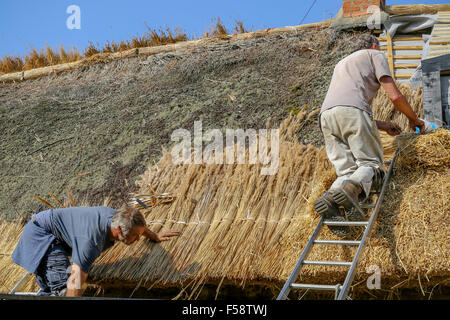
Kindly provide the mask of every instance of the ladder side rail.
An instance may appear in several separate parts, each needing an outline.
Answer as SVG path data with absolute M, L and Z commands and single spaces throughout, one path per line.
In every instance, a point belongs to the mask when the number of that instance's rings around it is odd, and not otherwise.
M 319 233 L 323 225 L 324 218 L 322 216 L 316 227 L 313 233 L 305 247 L 297 263 L 283 287 L 280 293 L 277 298 L 277 300 L 286 300 L 291 288 L 291 284 L 296 280 L 300 272 L 303 265 L 303 261 L 309 253 L 314 243 L 315 239 Z
M 14 286 L 8 294 L 14 294 L 15 292 L 15 291 L 23 281 L 29 274 L 29 272 L 26 272 L 16 285 Z
M 347 297 L 350 286 L 353 281 L 356 271 L 362 249 L 364 248 L 366 239 L 370 233 L 375 222 L 384 197 L 384 194 L 391 176 L 396 159 L 398 155 L 398 149 L 391 162 L 387 173 L 374 209 L 371 215 L 369 222 L 363 235 L 361 241 L 360 245 L 359 245 L 351 267 L 347 274 L 346 278 L 338 297 L 337 300 L 343 300 Z

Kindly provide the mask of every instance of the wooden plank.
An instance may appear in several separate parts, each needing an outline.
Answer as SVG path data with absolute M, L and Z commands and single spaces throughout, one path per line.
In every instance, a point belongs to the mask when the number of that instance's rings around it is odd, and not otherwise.
M 450 44 L 441 44 L 439 45 L 430 45 L 430 48 L 436 48 L 449 47 L 450 45 Z
M 395 50 L 422 50 L 423 48 L 423 46 L 395 46 L 395 44 L 392 48 Z M 382 50 L 384 49 L 388 49 L 384 46 L 382 46 L 381 48 Z
M 395 74 L 395 77 L 399 79 L 408 79 L 412 77 L 412 74 L 404 74 L 399 73 Z
M 387 59 L 388 61 L 391 74 L 392 75 L 393 75 L 395 81 L 395 72 L 393 60 L 393 59 L 392 40 L 390 35 L 387 31 L 386 33 L 387 43 L 387 51 L 388 51 L 387 55 Z
M 430 45 L 443 45 L 450 44 L 450 40 L 443 40 L 433 41 L 434 40 L 430 41 Z
M 448 35 L 449 36 L 436 36 L 436 37 L 434 36 L 433 35 L 432 40 L 449 40 L 450 42 L 450 31 Z
M 428 56 L 426 57 L 429 58 L 435 57 L 447 54 L 450 54 L 450 50 L 446 51 L 438 52 L 430 52 Z
M 422 59 L 422 55 L 396 55 L 395 54 L 394 59 L 409 59 L 407 60 L 412 59 L 410 60 Z
M 395 64 L 394 67 L 396 69 L 413 69 L 417 68 L 419 64 Z
M 407 36 L 405 37 L 395 37 L 391 40 L 394 42 L 399 41 L 419 41 L 423 40 L 422 37 L 418 36 Z M 384 37 L 381 37 L 377 39 L 380 41 L 384 41 L 388 40 Z

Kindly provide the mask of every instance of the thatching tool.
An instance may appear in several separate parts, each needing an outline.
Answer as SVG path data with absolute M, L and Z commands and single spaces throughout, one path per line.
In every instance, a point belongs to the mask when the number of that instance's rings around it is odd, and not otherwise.
M 136 202 L 137 203 L 142 206 L 145 210 L 148 209 L 152 208 L 160 204 L 165 204 L 170 203 L 176 198 L 169 193 L 162 193 L 160 194 L 154 193 L 152 194 L 134 194 L 133 196 Z
M 438 127 L 432 122 L 419 118 L 420 120 L 424 122 L 425 126 L 425 133 L 428 133 L 432 131 L 437 129 Z M 416 125 L 415 130 L 418 134 L 420 134 L 420 131 L 418 127 Z
M 136 201 L 145 209 L 149 208 L 145 205 L 145 203 L 140 200 L 137 198 L 136 197 Z
M 354 278 L 358 264 L 359 258 L 378 215 L 387 185 L 392 174 L 393 168 L 399 152 L 397 150 L 392 160 L 375 204 L 360 203 L 361 208 L 369 208 L 373 209 L 368 221 L 337 221 L 325 220 L 323 216 L 318 223 L 312 235 L 308 241 L 298 261 L 276 300 L 286 300 L 291 289 L 305 289 L 310 290 L 335 291 L 335 300 L 351 299 L 348 295 L 349 290 Z M 350 267 L 343 285 L 339 284 L 324 285 L 320 284 L 315 284 L 293 283 L 298 277 L 302 268 L 305 265 L 334 266 Z M 318 244 L 323 245 L 334 245 L 359 246 L 352 262 L 338 261 L 320 261 L 306 260 L 313 246 Z M 361 240 L 316 240 L 323 226 L 323 225 L 334 226 L 359 226 L 366 227 Z

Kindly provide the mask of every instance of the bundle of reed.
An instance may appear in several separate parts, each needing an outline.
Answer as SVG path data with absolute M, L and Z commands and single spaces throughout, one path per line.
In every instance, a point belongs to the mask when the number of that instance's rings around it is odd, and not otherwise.
M 430 134 L 420 135 L 414 133 L 402 134 L 396 140 L 396 142 L 400 151 L 399 165 L 406 168 L 417 170 L 421 168 L 438 169 L 450 167 L 450 131 L 444 128 L 440 128 Z
M 414 132 L 409 126 L 409 122 L 406 116 L 396 110 L 395 109 L 393 104 L 382 87 L 381 87 L 377 94 L 373 100 L 372 105 L 373 114 L 375 120 L 388 121 L 392 121 L 396 123 L 406 132 Z M 412 89 L 409 84 L 404 83 L 402 84 L 397 84 L 401 93 L 403 94 L 413 110 L 419 117 L 423 118 L 423 104 L 422 87 Z
M 22 278 L 26 274 L 26 270 L 12 262 L 11 256 L 18 241 L 25 225 L 25 221 L 21 220 L 12 222 L 8 222 L 0 220 L 0 251 L 0 293 L 9 293 Z M 16 291 L 29 292 L 36 292 L 39 288 L 32 275 L 28 275 L 17 288 Z

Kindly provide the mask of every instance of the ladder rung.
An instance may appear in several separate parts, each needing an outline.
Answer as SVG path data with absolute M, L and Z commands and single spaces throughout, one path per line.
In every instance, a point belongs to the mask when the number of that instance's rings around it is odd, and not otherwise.
M 322 290 L 326 290 L 335 291 L 337 287 L 336 285 L 327 285 L 309 284 L 305 284 L 293 283 L 292 285 L 291 283 L 291 288 L 299 289 L 303 289 Z M 339 291 L 342 287 L 342 285 L 339 285 Z
M 367 226 L 369 222 L 365 221 L 334 221 L 324 220 L 324 225 L 333 226 Z
M 306 265 L 317 265 L 336 266 L 351 266 L 352 264 L 351 262 L 333 261 L 318 261 L 308 260 L 304 260 L 302 263 Z
M 345 245 L 359 245 L 360 243 L 360 241 L 342 240 L 315 240 L 314 243 L 317 244 L 328 244 Z

